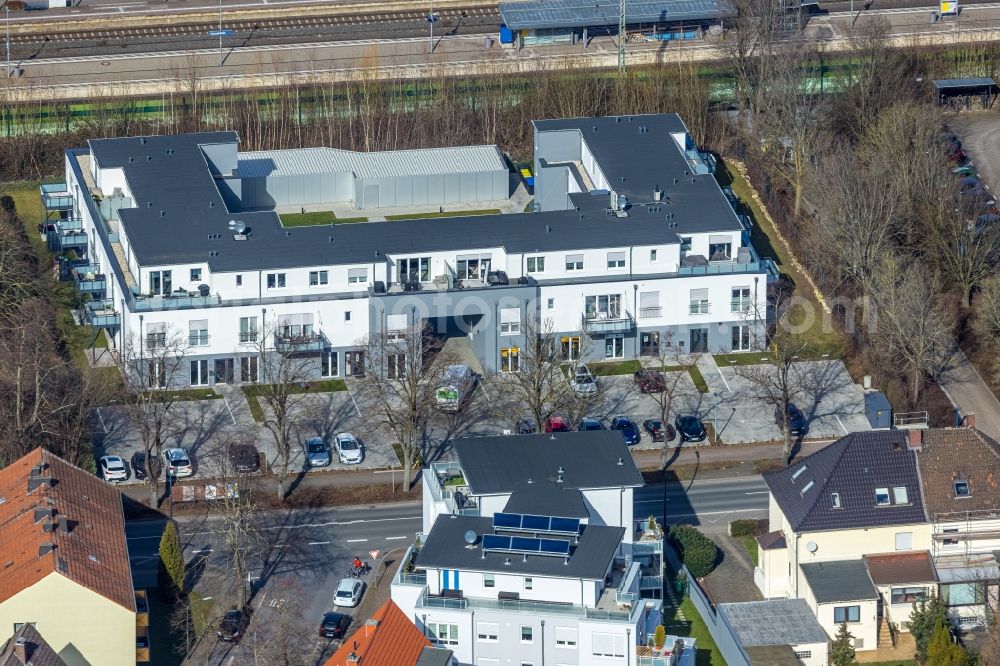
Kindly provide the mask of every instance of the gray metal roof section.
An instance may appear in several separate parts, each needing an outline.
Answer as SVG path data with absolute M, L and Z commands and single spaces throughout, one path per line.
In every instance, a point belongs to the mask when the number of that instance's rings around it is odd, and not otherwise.
M 907 448 L 906 431 L 886 430 L 854 433 L 842 438 L 785 469 L 765 474 L 764 478 L 775 500 L 796 532 L 821 531 L 921 523 L 926 521 L 915 453 Z M 907 503 L 901 504 L 876 505 L 875 488 L 906 487 Z M 833 506 L 832 493 L 838 493 L 840 506 Z
M 604 430 L 462 438 L 455 441 L 453 447 L 474 496 L 512 492 L 530 481 L 543 480 L 556 484 L 562 476 L 562 487 L 572 489 L 585 489 L 644 486 L 644 482 L 620 433 L 616 431 Z
M 522 2 L 499 2 L 499 10 L 504 24 L 515 30 L 557 28 L 576 28 L 600 26 L 618 26 L 619 8 L 617 0 L 538 0 Z M 735 7 L 727 0 L 630 0 L 626 5 L 626 24 L 637 24 L 670 23 L 684 21 L 705 21 L 736 16 Z
M 507 513 L 546 515 L 571 518 L 588 518 L 590 514 L 580 490 L 575 488 L 566 488 L 546 479 L 537 479 L 529 483 L 525 482 L 516 487 L 503 510 Z
M 415 666 L 451 666 L 453 653 L 450 649 L 434 647 L 424 647 L 416 661 Z
M 614 558 L 625 532 L 624 528 L 592 525 L 583 525 L 578 542 L 571 547 L 569 561 L 560 556 L 510 554 L 499 552 L 483 552 L 479 542 L 469 548 L 464 535 L 471 530 L 480 536 L 493 533 L 492 518 L 449 515 L 439 515 L 417 556 L 416 563 L 418 567 L 536 575 L 593 580 L 603 580 Z
M 745 647 L 752 647 L 778 645 L 796 645 L 808 643 L 825 643 L 829 638 L 803 599 L 772 599 L 774 600 L 730 603 L 722 603 L 717 606 L 718 611 L 723 614 L 737 635 L 741 644 Z
M 239 155 L 239 175 L 244 178 L 254 178 L 337 173 L 351 173 L 362 179 L 401 177 L 418 175 L 474 173 L 492 171 L 508 171 L 507 165 L 499 149 L 494 145 L 482 145 L 363 153 L 323 147 L 298 149 L 244 152 Z
M 932 85 L 939 90 L 948 89 L 996 86 L 996 81 L 992 78 L 983 77 L 979 78 L 965 78 L 951 79 L 933 80 Z
M 804 576 L 812 591 L 817 603 L 826 603 L 873 600 L 878 598 L 878 594 L 871 580 L 863 559 L 800 564 Z

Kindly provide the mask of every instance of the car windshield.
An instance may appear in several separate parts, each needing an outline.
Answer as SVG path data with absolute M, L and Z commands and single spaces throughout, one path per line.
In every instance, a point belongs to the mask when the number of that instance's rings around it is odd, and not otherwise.
M 348 589 L 349 590 L 338 590 L 336 594 L 337 594 L 338 597 L 343 597 L 350 598 L 352 595 L 352 590 Z
M 687 429 L 698 429 L 698 420 L 691 416 L 686 416 L 681 418 L 681 426 Z
M 176 456 L 172 458 L 172 464 L 176 466 L 186 466 L 190 465 L 190 461 L 186 458 L 181 456 Z
M 649 420 L 651 421 L 647 421 L 647 426 L 652 429 L 657 429 L 657 430 L 662 428 L 662 424 L 660 421 L 656 420 Z
M 308 445 L 308 451 L 311 453 L 322 453 L 326 451 L 324 444 L 320 441 L 315 442 L 310 442 Z
M 341 450 L 355 450 L 359 448 L 359 447 L 356 441 L 352 439 L 343 439 L 340 444 Z
M 144 465 L 145 461 L 145 457 L 144 454 L 135 454 L 132 459 L 133 464 L 140 465 Z

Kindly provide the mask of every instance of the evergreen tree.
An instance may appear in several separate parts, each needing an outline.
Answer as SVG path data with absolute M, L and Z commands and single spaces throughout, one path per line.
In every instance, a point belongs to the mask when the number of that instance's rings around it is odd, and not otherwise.
M 854 663 L 855 654 L 855 650 L 852 644 L 853 636 L 847 629 L 846 623 L 842 623 L 839 628 L 837 635 L 830 646 L 829 658 L 831 666 L 849 666 Z
M 937 596 L 932 595 L 929 599 L 922 600 L 918 605 L 915 601 L 910 615 L 909 630 L 916 643 L 918 660 L 924 662 L 927 658 L 927 652 L 930 639 L 939 620 L 947 624 L 946 606 Z
M 159 555 L 158 584 L 161 594 L 172 599 L 183 596 L 185 581 L 185 564 L 176 525 L 173 521 L 167 521 L 159 546 Z
M 970 662 L 969 657 L 965 650 L 954 641 L 948 622 L 939 618 L 936 623 L 927 647 L 926 664 L 934 666 L 969 666 Z

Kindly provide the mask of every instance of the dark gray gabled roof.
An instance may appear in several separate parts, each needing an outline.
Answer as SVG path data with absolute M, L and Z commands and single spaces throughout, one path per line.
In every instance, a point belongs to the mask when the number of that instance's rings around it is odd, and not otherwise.
M 915 453 L 907 448 L 905 431 L 891 430 L 852 433 L 834 442 L 823 449 L 782 470 L 765 474 L 764 478 L 775 500 L 796 532 L 820 531 L 921 523 L 926 521 Z M 876 488 L 891 488 L 905 486 L 908 501 L 904 504 L 876 505 Z M 835 508 L 832 499 L 833 492 L 839 496 L 840 508 Z
M 878 598 L 878 594 L 871 580 L 866 565 L 862 559 L 813 563 L 800 564 L 804 576 L 812 591 L 817 603 L 826 603 L 873 600 Z
M 0 649 L 0 666 L 66 666 L 66 663 L 46 641 L 37 630 L 33 622 L 25 622 Z M 23 662 L 16 654 L 16 646 L 19 641 L 23 641 L 27 660 Z
M 571 548 L 569 560 L 560 556 L 508 554 L 488 551 L 484 558 L 481 546 L 482 534 L 493 534 L 492 518 L 451 515 L 439 515 L 419 552 L 416 561 L 417 567 L 561 577 L 594 580 L 603 580 L 614 558 L 625 532 L 624 528 L 592 525 L 582 526 L 579 541 Z M 481 537 L 476 545 L 469 547 L 465 540 L 465 533 L 471 530 Z
M 571 489 L 582 489 L 625 487 L 641 487 L 644 482 L 620 433 L 616 431 L 603 430 L 462 438 L 454 441 L 454 449 L 473 495 L 509 493 L 531 480 L 546 480 L 556 484 L 562 468 L 562 486 Z
M 453 651 L 449 649 L 436 647 L 424 647 L 416 661 L 415 666 L 451 666 L 452 662 Z
M 544 479 L 537 479 L 530 483 L 522 483 L 515 488 L 503 511 L 509 513 L 544 515 L 572 518 L 588 518 L 590 515 L 580 489 L 561 487 L 555 483 Z
M 804 599 L 772 599 L 772 600 L 718 604 L 717 608 L 724 616 L 737 635 L 742 646 L 747 647 L 782 645 L 796 645 L 808 643 L 826 643 L 828 637 Z

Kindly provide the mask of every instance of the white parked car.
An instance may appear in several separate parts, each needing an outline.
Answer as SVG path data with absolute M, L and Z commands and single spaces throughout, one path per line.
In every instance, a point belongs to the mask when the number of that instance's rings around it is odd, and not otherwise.
M 106 481 L 119 481 L 126 480 L 128 476 L 128 470 L 123 459 L 120 456 L 104 456 L 99 459 L 99 467 L 102 478 Z
M 598 391 L 598 386 L 595 378 L 586 365 L 581 365 L 576 367 L 569 377 L 569 382 L 571 387 L 577 395 L 584 396 L 594 396 Z
M 362 462 L 363 458 L 363 451 L 360 444 L 353 434 L 349 433 L 339 433 L 335 439 L 335 445 L 338 455 L 340 463 L 345 464 L 358 464 Z
M 364 592 L 364 583 L 359 580 L 351 578 L 343 578 L 338 584 L 334 597 L 334 605 L 344 607 L 354 607 L 359 604 Z
M 163 451 L 166 476 L 177 478 L 189 477 L 193 475 L 193 467 L 189 456 L 185 449 L 178 447 L 174 448 L 169 448 Z

